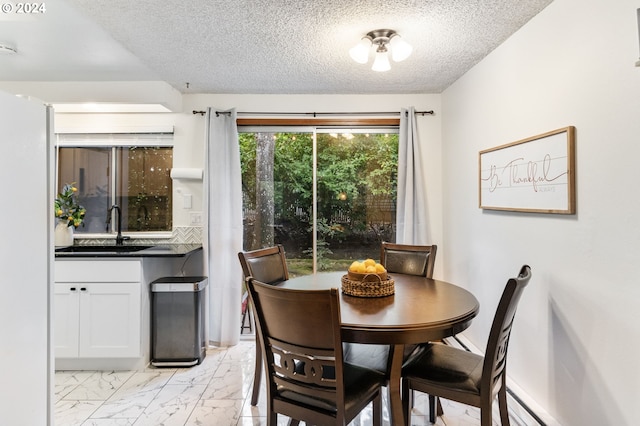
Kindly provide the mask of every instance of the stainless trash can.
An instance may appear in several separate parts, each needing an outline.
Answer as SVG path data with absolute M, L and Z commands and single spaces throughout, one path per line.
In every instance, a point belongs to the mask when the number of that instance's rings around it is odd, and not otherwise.
M 151 364 L 158 367 L 182 367 L 200 364 L 206 355 L 206 344 L 204 330 L 205 300 L 204 293 L 207 283 L 207 277 L 201 276 L 185 276 L 181 277 L 163 277 L 151 282 L 152 309 L 152 330 L 151 341 L 152 345 Z

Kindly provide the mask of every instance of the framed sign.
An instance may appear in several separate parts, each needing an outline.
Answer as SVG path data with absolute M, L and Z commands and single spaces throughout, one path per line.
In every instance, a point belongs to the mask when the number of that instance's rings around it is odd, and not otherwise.
M 576 209 L 575 194 L 575 128 L 570 126 L 522 140 L 481 151 L 479 155 L 479 207 L 483 209 L 560 214 L 575 214 Z

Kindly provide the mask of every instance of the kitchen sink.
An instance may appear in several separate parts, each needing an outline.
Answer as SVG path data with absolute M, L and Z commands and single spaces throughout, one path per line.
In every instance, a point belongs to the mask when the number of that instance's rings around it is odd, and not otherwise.
M 55 252 L 78 253 L 124 253 L 135 252 L 139 251 L 153 247 L 154 246 L 134 245 L 87 245 L 85 246 L 70 246 L 56 249 Z

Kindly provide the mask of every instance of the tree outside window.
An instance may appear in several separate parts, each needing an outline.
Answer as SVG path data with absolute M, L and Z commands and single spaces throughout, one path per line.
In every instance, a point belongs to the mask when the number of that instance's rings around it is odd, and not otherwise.
M 396 201 L 398 133 L 329 133 L 317 132 L 316 220 L 314 225 L 313 206 L 314 201 L 313 144 L 314 133 L 264 132 L 240 133 L 240 145 L 243 180 L 244 248 L 250 250 L 280 244 L 285 246 L 290 272 L 295 275 L 313 273 L 312 258 L 315 252 L 318 270 L 345 270 L 353 260 L 379 256 L 380 241 L 394 239 Z M 314 245 L 313 229 L 317 235 Z

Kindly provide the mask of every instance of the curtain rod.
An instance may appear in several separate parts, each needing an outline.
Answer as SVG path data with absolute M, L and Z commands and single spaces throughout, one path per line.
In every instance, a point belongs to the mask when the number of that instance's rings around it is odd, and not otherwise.
M 400 115 L 400 112 L 397 111 L 393 112 L 237 112 L 237 115 L 250 115 L 267 116 L 276 115 L 280 116 L 285 115 L 310 116 L 314 117 L 325 116 L 338 116 L 342 115 L 351 116 L 371 116 L 378 115 L 383 116 L 396 115 Z M 433 109 L 428 111 L 415 111 L 415 115 L 434 115 Z M 231 111 L 215 111 L 216 116 L 223 115 L 230 115 Z M 199 114 L 203 116 L 206 114 L 206 111 L 199 111 L 193 110 L 193 114 Z

